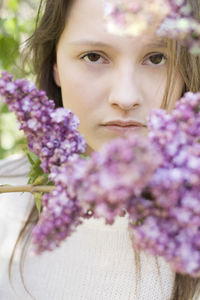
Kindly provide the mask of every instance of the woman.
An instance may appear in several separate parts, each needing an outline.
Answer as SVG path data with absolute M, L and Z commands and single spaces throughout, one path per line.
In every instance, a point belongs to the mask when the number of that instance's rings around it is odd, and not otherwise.
M 154 27 L 150 33 L 146 33 L 141 37 L 129 37 L 113 35 L 106 31 L 103 16 L 103 1 L 85 0 L 60 1 L 48 0 L 45 4 L 43 16 L 35 32 L 28 42 L 27 49 L 32 59 L 39 88 L 45 89 L 49 97 L 55 99 L 57 106 L 63 106 L 72 110 L 80 119 L 79 131 L 84 134 L 87 144 L 87 155 L 100 149 L 102 145 L 130 130 L 142 134 L 146 134 L 146 124 L 149 113 L 152 109 L 161 107 L 170 111 L 178 99 L 188 90 L 195 92 L 199 91 L 200 85 L 200 68 L 199 57 L 194 57 L 175 40 L 162 39 L 156 35 Z M 11 278 L 17 294 L 12 291 L 6 279 L 0 290 L 4 299 L 58 299 L 76 300 L 81 299 L 119 299 L 123 300 L 136 299 L 188 300 L 193 299 L 198 286 L 198 281 L 186 276 L 175 274 L 167 263 L 162 258 L 155 258 L 142 253 L 134 252 L 127 229 L 127 216 L 118 218 L 112 226 L 105 225 L 102 220 L 89 219 L 57 250 L 52 253 L 46 253 L 42 256 L 36 257 L 30 254 L 29 244 L 24 237 L 30 235 L 30 228 L 37 220 L 37 212 L 34 206 L 20 234 L 16 248 L 22 253 L 22 262 L 25 257 L 24 272 L 25 287 L 31 294 L 26 293 L 23 286 L 20 282 L 18 270 L 18 254 L 12 257 L 9 264 L 12 269 Z M 197 0 L 191 2 L 200 20 L 200 8 Z M 23 252 L 19 245 L 22 240 L 27 251 Z M 2 164 L 1 172 L 7 170 L 7 166 Z M 28 173 L 28 165 L 23 167 Z

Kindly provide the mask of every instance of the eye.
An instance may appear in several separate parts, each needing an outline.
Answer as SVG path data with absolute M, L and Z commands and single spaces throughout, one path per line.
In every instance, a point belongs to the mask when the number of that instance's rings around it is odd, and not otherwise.
M 147 60 L 145 60 L 151 62 L 146 64 L 148 65 L 155 65 L 160 66 L 165 64 L 167 60 L 167 59 L 166 55 L 165 55 L 161 53 L 159 53 L 149 56 Z
M 87 62 L 95 64 L 101 64 L 104 59 L 100 54 L 93 52 L 89 52 L 91 53 L 88 53 L 81 57 L 81 59 L 86 61 Z

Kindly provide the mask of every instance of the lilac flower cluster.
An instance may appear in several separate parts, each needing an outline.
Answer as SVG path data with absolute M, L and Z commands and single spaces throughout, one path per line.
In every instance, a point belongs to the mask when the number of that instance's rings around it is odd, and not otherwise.
M 179 40 L 182 45 L 189 47 L 191 54 L 200 54 L 200 22 L 196 18 L 191 6 L 187 0 L 152 0 L 144 1 L 132 0 L 122 1 L 117 4 L 110 0 L 106 0 L 104 3 L 104 17 L 106 22 L 107 28 L 109 32 L 122 35 L 125 34 L 137 36 L 142 34 L 154 27 L 157 29 L 156 31 L 158 35 Z
M 140 250 L 144 250 L 153 255 L 163 256 L 172 266 L 176 272 L 185 273 L 195 277 L 200 275 L 200 162 L 200 93 L 195 94 L 188 92 L 177 103 L 175 108 L 169 116 L 165 110 L 155 110 L 151 113 L 148 124 L 149 130 L 148 139 L 144 140 L 135 135 L 130 135 L 125 139 L 119 138 L 104 146 L 99 153 L 94 152 L 90 159 L 84 160 L 77 156 L 71 157 L 69 161 L 61 167 L 52 169 L 51 177 L 57 186 L 55 194 L 45 195 L 43 202 L 44 208 L 40 222 L 36 227 L 33 234 L 33 240 L 38 253 L 48 249 L 53 249 L 73 231 L 81 222 L 81 218 L 97 217 L 104 217 L 107 224 L 113 224 L 116 215 L 123 216 L 127 210 L 129 217 L 129 229 L 133 242 L 133 248 Z M 68 203 L 72 204 L 74 215 L 71 215 L 71 210 L 66 207 Z
M 48 174 L 53 166 L 59 166 L 66 162 L 70 156 L 76 153 L 85 151 L 85 141 L 81 134 L 77 130 L 79 123 L 79 119 L 69 110 L 62 108 L 55 109 L 55 105 L 53 100 L 49 100 L 44 91 L 38 91 L 32 82 L 24 79 L 18 79 L 13 81 L 12 76 L 5 72 L 3 72 L 0 81 L 0 94 L 11 111 L 14 111 L 20 124 L 20 126 L 28 140 L 28 145 L 32 152 L 33 152 L 41 159 L 41 168 Z
M 32 235 L 33 248 L 35 253 L 39 254 L 46 250 L 52 251 L 57 247 L 59 247 L 60 243 L 74 232 L 76 231 L 76 227 L 82 223 L 81 215 L 84 215 L 83 210 L 77 200 L 76 194 L 70 193 L 70 188 L 68 183 L 68 179 L 70 176 L 77 177 L 82 177 L 85 164 L 86 160 L 80 157 L 76 154 L 72 155 L 74 156 L 69 157 L 68 162 L 59 167 L 53 167 L 52 172 L 49 176 L 55 184 L 56 188 L 52 192 L 48 194 L 44 194 L 42 198 L 42 205 L 43 209 L 38 222 L 36 226 L 33 228 Z
M 124 216 L 126 209 L 126 204 L 129 198 L 141 193 L 142 188 L 146 185 L 161 162 L 159 155 L 153 148 L 149 142 L 138 138 L 127 137 L 127 139 L 119 138 L 106 145 L 100 152 L 94 152 L 88 160 L 83 159 L 76 155 L 70 158 L 70 160 L 60 168 L 54 168 L 50 176 L 56 186 L 56 190 L 43 198 L 43 205 L 44 209 L 39 222 L 33 232 L 33 241 L 37 254 L 45 250 L 53 249 L 72 232 L 72 228 L 75 229 L 78 224 L 78 216 L 81 224 L 81 218 L 88 218 L 92 216 L 96 218 L 104 217 L 106 224 L 113 224 L 117 215 Z M 158 160 L 153 160 L 156 155 Z M 129 168 L 132 172 L 126 172 Z
M 39 220 L 36 226 L 34 227 L 32 232 L 34 249 L 35 253 L 39 254 L 46 250 L 52 251 L 53 250 L 60 245 L 60 243 L 74 232 L 76 231 L 76 227 L 82 223 L 81 217 L 82 213 L 82 210 L 77 201 L 75 196 L 73 199 L 69 197 L 66 184 L 62 180 L 62 182 L 56 181 L 56 189 L 48 194 L 44 194 L 42 200 L 42 205 L 43 209 Z
M 49 177 L 55 184 L 55 190 L 48 194 L 43 194 L 41 217 L 33 232 L 33 241 L 37 254 L 47 250 L 54 250 L 65 239 L 73 233 L 82 222 L 83 218 L 96 217 L 104 217 L 107 224 L 113 224 L 117 215 L 123 216 L 127 210 L 129 217 L 129 229 L 135 249 L 144 250 L 153 255 L 164 257 L 172 266 L 175 271 L 195 277 L 200 276 L 200 93 L 188 92 L 177 102 L 173 111 L 169 114 L 164 110 L 153 110 L 149 118 L 148 127 L 149 131 L 146 139 L 133 134 L 124 138 L 119 138 L 104 146 L 100 152 L 95 152 L 87 160 L 82 158 L 76 153 L 85 151 L 85 141 L 77 131 L 78 121 L 72 112 L 61 108 L 55 109 L 54 102 L 48 99 L 45 92 L 37 90 L 33 84 L 25 80 L 17 80 L 13 82 L 12 76 L 4 72 L 0 81 L 0 93 L 4 98 L 11 111 L 15 112 L 28 140 L 30 149 L 40 157 L 44 171 L 50 173 Z
M 121 1 L 117 4 L 112 0 L 104 0 L 104 18 L 108 31 L 111 33 L 123 35 L 124 34 L 137 36 L 142 34 L 154 25 L 154 26 L 159 25 L 170 12 L 170 7 L 168 1 L 158 0 L 150 0 L 146 1 L 132 0 Z
M 177 39 L 185 46 L 189 48 L 191 53 L 197 55 L 195 54 L 200 54 L 200 22 L 195 17 L 195 15 L 190 4 L 187 0 L 167 0 L 171 7 L 170 12 L 161 24 L 157 31 L 157 34 L 163 36 L 168 37 L 173 39 Z
M 163 256 L 172 266 L 176 272 L 185 273 L 195 277 L 200 276 L 200 93 L 195 94 L 188 92 L 177 103 L 174 109 L 170 115 L 163 110 L 156 110 L 152 111 L 149 122 L 149 139 L 162 157 L 163 163 L 156 171 L 138 199 L 131 199 L 129 205 L 130 221 L 129 228 L 133 241 L 133 247 L 140 250 L 142 249 L 153 255 Z

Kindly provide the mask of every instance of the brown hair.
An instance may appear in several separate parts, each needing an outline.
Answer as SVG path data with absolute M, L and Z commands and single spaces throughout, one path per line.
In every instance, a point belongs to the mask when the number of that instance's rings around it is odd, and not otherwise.
M 58 107 L 62 106 L 61 88 L 56 85 L 53 76 L 53 66 L 56 60 L 56 46 L 66 23 L 66 15 L 69 11 L 73 1 L 71 0 L 42 0 L 40 4 L 35 31 L 28 41 L 27 40 L 26 50 L 28 54 L 28 60 L 32 63 L 34 74 L 36 74 L 36 82 L 39 88 L 46 90 L 48 97 L 55 100 L 57 108 Z M 184 89 L 182 94 L 187 91 L 196 92 L 200 90 L 200 57 L 198 56 L 191 55 L 185 47 L 179 45 L 178 41 L 167 39 L 168 45 L 168 49 L 171 54 L 170 64 L 168 70 L 168 77 L 166 90 L 161 107 L 170 111 L 175 104 L 170 102 L 169 90 L 173 87 L 175 80 L 172 80 L 174 68 L 178 69 L 184 81 Z M 200 283 L 200 279 L 195 279 L 185 275 L 176 274 L 175 283 L 171 300 L 194 300 L 195 293 L 200 297 L 200 290 L 199 292 Z M 11 280 L 11 271 L 13 258 L 17 247 L 20 241 L 24 240 L 25 236 L 30 235 L 30 231 L 32 227 L 37 221 L 37 213 L 35 205 L 31 211 L 15 245 L 9 266 L 9 277 Z M 200 7 L 199 0 L 187 0 L 192 6 L 197 17 L 200 21 Z M 21 255 L 21 262 L 23 259 L 28 242 L 26 240 Z M 136 263 L 138 266 L 140 256 L 136 255 Z M 41 12 L 43 13 L 40 21 Z

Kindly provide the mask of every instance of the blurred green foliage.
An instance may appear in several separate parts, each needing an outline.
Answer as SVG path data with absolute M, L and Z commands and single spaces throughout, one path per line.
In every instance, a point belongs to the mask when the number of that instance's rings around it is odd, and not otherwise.
M 13 74 L 16 78 L 22 77 L 24 75 L 20 66 L 21 53 L 24 41 L 29 37 L 34 30 L 36 14 L 36 11 L 39 4 L 39 0 L 0 0 L 0 73 L 5 70 Z M 15 115 L 9 112 L 8 107 L 0 100 L 0 160 L 10 155 L 23 152 L 27 149 L 26 140 L 23 135 L 23 132 L 18 130 L 19 125 L 17 123 Z

